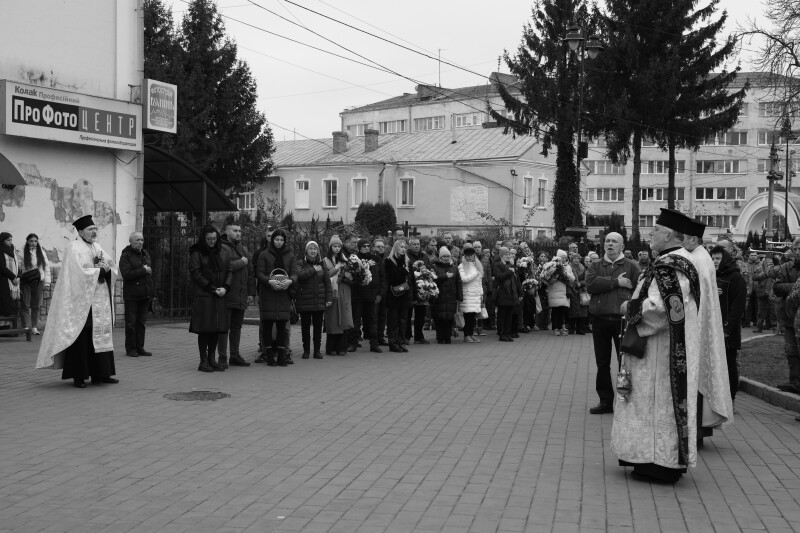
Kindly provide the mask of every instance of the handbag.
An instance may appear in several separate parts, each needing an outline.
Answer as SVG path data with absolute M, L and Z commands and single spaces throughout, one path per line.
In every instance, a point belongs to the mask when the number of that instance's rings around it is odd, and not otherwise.
M 280 291 L 285 290 L 288 286 L 289 277 L 284 269 L 276 268 L 270 273 L 269 280 L 271 286 L 273 290 Z
M 35 285 L 39 283 L 41 279 L 41 274 L 38 268 L 36 268 L 31 270 L 24 272 L 20 275 L 20 279 L 23 284 L 30 285 Z
M 579 295 L 580 297 L 580 306 L 587 307 L 589 306 L 591 298 L 587 291 L 580 291 Z
M 293 300 L 291 303 L 289 321 L 291 325 L 294 325 L 298 323 L 300 319 L 299 313 L 296 310 L 295 303 Z
M 461 308 L 460 304 L 459 304 L 453 318 L 454 326 L 456 329 L 460 329 L 464 328 L 465 324 L 464 316 Z
M 622 338 L 620 348 L 620 352 L 626 354 L 639 358 L 643 358 L 647 342 L 647 338 L 639 336 L 639 335 L 636 327 L 630 325 L 623 321 L 623 325 L 624 331 L 621 336 Z
M 485 306 L 482 306 L 478 318 L 483 319 L 488 319 L 488 312 Z
M 398 297 L 403 295 L 410 290 L 410 286 L 407 281 L 399 285 L 391 286 L 391 291 L 394 297 Z

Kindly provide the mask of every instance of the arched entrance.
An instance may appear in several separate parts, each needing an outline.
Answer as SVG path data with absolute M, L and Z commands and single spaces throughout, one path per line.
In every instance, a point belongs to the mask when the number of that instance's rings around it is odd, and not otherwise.
M 761 232 L 768 216 L 768 193 L 764 192 L 756 195 L 745 204 L 740 213 L 734 231 L 734 238 L 745 238 L 748 232 Z M 792 235 L 800 235 L 800 196 L 793 194 L 789 194 L 788 213 L 789 230 Z M 773 206 L 774 211 L 786 217 L 784 208 L 785 202 L 784 192 L 775 192 Z

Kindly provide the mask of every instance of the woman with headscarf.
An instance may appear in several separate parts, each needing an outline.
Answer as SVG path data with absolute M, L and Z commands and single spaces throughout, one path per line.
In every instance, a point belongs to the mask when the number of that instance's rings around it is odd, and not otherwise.
M 38 324 L 41 299 L 43 289 L 49 290 L 51 282 L 51 271 L 48 259 L 43 252 L 36 234 L 31 233 L 26 238 L 26 243 L 23 254 L 23 260 L 21 264 L 21 314 L 23 321 L 23 327 L 31 329 L 33 335 L 40 335 Z
M 326 355 L 336 355 L 341 356 L 346 355 L 348 347 L 348 333 L 353 326 L 351 289 L 348 284 L 339 282 L 339 274 L 347 260 L 342 250 L 343 244 L 341 238 L 337 235 L 333 235 L 329 242 L 327 254 L 323 261 L 324 266 L 327 270 L 329 276 L 333 297 L 333 304 L 327 308 L 325 315 L 326 345 Z
M 222 250 L 220 232 L 213 225 L 205 225 L 202 229 L 200 239 L 189 249 L 189 272 L 195 288 L 190 325 L 190 332 L 197 334 L 200 359 L 198 370 L 204 372 L 225 371 L 215 360 L 218 335 L 228 331 L 228 317 L 225 301 L 225 295 L 229 289 L 232 281 L 232 271 L 229 255 Z
M 725 347 L 728 371 L 731 399 L 734 400 L 738 389 L 739 378 L 738 369 L 738 351 L 741 347 L 742 316 L 745 310 L 747 294 L 747 285 L 735 258 L 728 253 L 724 247 L 718 245 L 711 250 L 710 254 L 716 268 L 716 276 L 722 317 Z
M 386 294 L 387 320 L 388 338 L 390 351 L 396 353 L 409 352 L 405 345 L 405 335 L 408 310 L 413 304 L 413 297 L 411 288 L 415 285 L 406 253 L 407 245 L 405 239 L 396 239 L 390 253 L 384 261 L 385 272 L 388 286 Z
M 313 358 L 322 360 L 321 347 L 321 336 L 325 310 L 332 305 L 333 299 L 330 276 L 322 261 L 318 244 L 314 241 L 309 241 L 306 245 L 304 258 L 299 265 L 297 280 L 296 311 L 300 314 L 303 349 L 302 359 L 308 359 L 310 355 L 311 343 L 311 327 L 313 322 Z
M 437 277 L 436 282 L 439 289 L 439 294 L 431 304 L 431 313 L 436 329 L 436 339 L 439 344 L 450 344 L 454 325 L 454 316 L 458 309 L 459 303 L 463 298 L 461 281 L 458 266 L 454 264 L 451 251 L 444 245 L 440 248 L 438 258 L 433 261 L 433 270 Z
M 567 263 L 567 252 L 559 249 L 552 261 L 543 267 L 541 276 L 543 281 L 547 282 L 547 295 L 551 313 L 553 335 L 568 335 L 567 324 L 567 318 L 570 305 L 567 293 L 567 286 L 575 281 L 572 271 Z
M 17 303 L 20 297 L 19 262 L 16 251 L 13 245 L 13 239 L 11 234 L 3 231 L 0 235 L 0 316 L 16 316 L 18 312 Z M 11 327 L 9 323 L 0 322 L 0 327 Z
M 578 253 L 573 252 L 569 254 L 569 265 L 575 278 L 575 282 L 571 284 L 567 285 L 570 305 L 568 315 L 569 332 L 573 334 L 584 335 L 588 332 L 586 325 L 588 314 L 588 305 L 582 305 L 581 300 L 581 293 L 585 293 L 586 289 L 585 277 L 586 273 L 586 267 L 582 264 L 581 257 Z
M 458 272 L 462 287 L 461 311 L 464 316 L 464 342 L 471 343 L 480 342 L 474 336 L 474 332 L 478 314 L 482 310 L 484 297 L 483 284 L 484 272 L 480 259 L 476 257 L 475 249 L 472 244 L 466 243 L 462 250 L 462 257 Z
M 286 366 L 291 363 L 285 344 L 286 328 L 290 315 L 297 277 L 295 257 L 289 248 L 285 231 L 279 229 L 272 233 L 269 247 L 260 254 L 256 268 L 256 275 L 260 285 L 260 316 L 263 332 L 262 346 L 267 352 L 267 366 Z M 274 279 L 274 275 L 285 275 L 288 279 L 281 281 Z M 273 325 L 276 329 L 276 338 L 272 338 Z

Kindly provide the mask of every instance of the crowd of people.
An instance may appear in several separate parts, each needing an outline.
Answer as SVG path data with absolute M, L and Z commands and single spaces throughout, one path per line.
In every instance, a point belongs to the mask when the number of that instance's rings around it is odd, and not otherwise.
M 232 366 L 251 367 L 241 352 L 241 332 L 246 309 L 257 302 L 260 318 L 258 363 L 281 368 L 295 363 L 289 347 L 291 324 L 299 321 L 303 359 L 343 356 L 362 347 L 372 352 L 407 353 L 412 345 L 431 344 L 424 331 L 433 329 L 437 344 L 478 343 L 492 331 L 499 342 L 512 342 L 531 331 L 548 330 L 553 336 L 592 335 L 599 403 L 589 409 L 591 414 L 614 413 L 612 447 L 623 464 L 639 475 L 674 481 L 696 461 L 697 450 L 716 427 L 733 420 L 733 406 L 739 383 L 737 358 L 743 329 L 751 320 L 759 333 L 777 326 L 784 335 L 790 380 L 779 389 L 800 395 L 800 359 L 795 333 L 800 330 L 800 270 L 794 255 L 800 252 L 800 238 L 784 253 L 741 252 L 730 239 L 703 243 L 704 224 L 664 208 L 650 236 L 650 249 L 633 256 L 619 233 L 606 234 L 601 249 L 580 256 L 576 242 L 554 252 L 534 254 L 527 242 L 471 240 L 456 246 L 450 233 L 438 238 L 405 237 L 399 230 L 391 239 L 366 239 L 354 234 L 334 235 L 327 243 L 305 242 L 302 257 L 295 257 L 285 230 L 270 231 L 252 255 L 243 245 L 241 227 L 231 222 L 222 230 L 207 224 L 189 252 L 189 270 L 194 296 L 189 330 L 197 336 L 200 372 L 221 372 Z M 123 276 L 126 356 L 151 356 L 144 346 L 148 302 L 153 298 L 152 267 L 141 232 L 132 233 L 117 267 L 97 242 L 97 227 L 88 215 L 74 222 L 79 238 L 67 245 L 36 367 L 62 369 L 62 379 L 73 379 L 75 387 L 86 388 L 86 381 L 116 383 L 111 333 L 114 278 Z M 35 234 L 28 235 L 23 251 L 15 250 L 11 234 L 0 234 L 0 274 L 0 317 L 15 312 L 14 300 L 21 300 L 24 323 L 38 335 L 38 302 L 51 280 L 50 267 Z M 616 352 L 618 372 L 616 387 L 612 377 L 612 352 Z

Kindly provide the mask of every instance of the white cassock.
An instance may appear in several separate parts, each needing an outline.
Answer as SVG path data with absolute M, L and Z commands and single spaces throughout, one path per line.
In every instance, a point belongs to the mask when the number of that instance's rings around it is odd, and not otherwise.
M 638 464 L 653 464 L 672 469 L 682 469 L 688 466 L 696 466 L 697 446 L 697 391 L 699 363 L 700 329 L 697 306 L 687 277 L 682 272 L 676 272 L 681 289 L 685 315 L 688 436 L 688 465 L 679 465 L 678 447 L 679 441 L 672 398 L 670 379 L 670 332 L 666 309 L 655 279 L 648 287 L 643 287 L 644 279 L 640 280 L 632 297 L 636 299 L 642 290 L 647 290 L 647 297 L 642 302 L 642 321 L 637 327 L 639 335 L 648 339 L 642 359 L 626 355 L 626 366 L 631 375 L 632 389 L 627 402 L 615 399 L 614 414 L 611 438 L 611 448 L 621 461 Z M 679 255 L 691 260 L 691 254 L 681 247 L 667 255 Z

